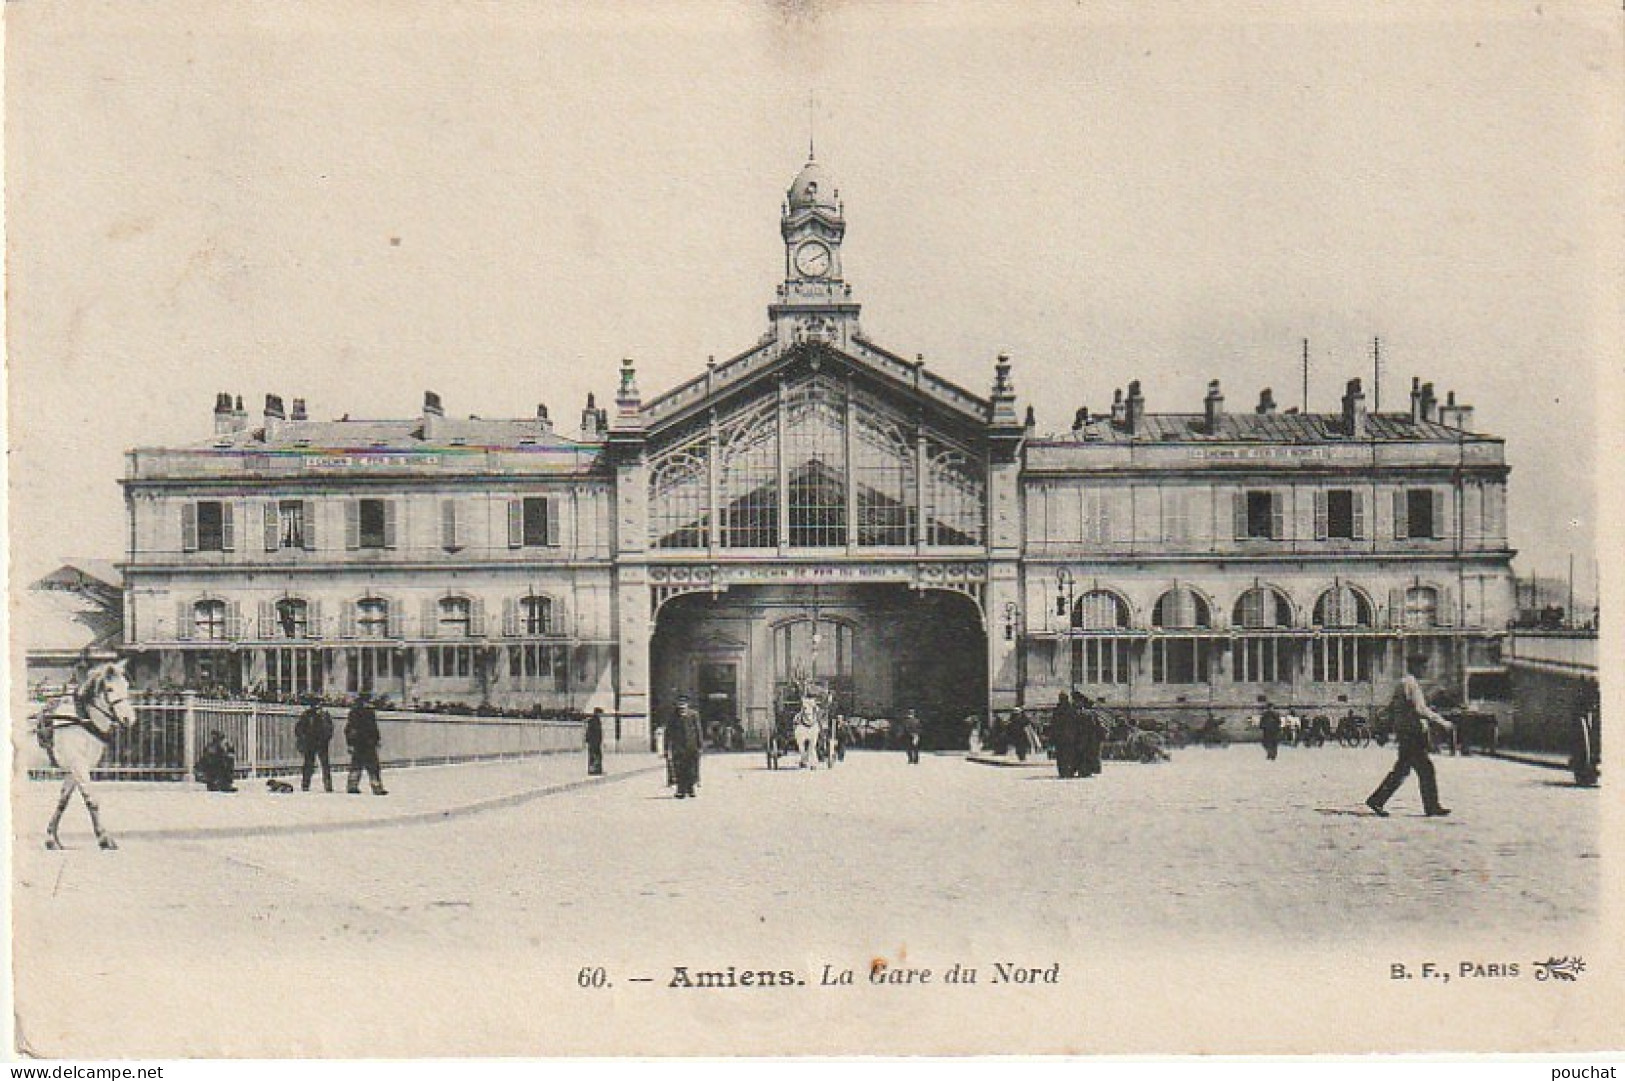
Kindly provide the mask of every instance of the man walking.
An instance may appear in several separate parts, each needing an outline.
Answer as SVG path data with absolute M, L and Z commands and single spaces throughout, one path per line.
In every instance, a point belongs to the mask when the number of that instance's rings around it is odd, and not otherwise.
M 368 773 L 373 795 L 388 795 L 382 784 L 379 751 L 381 739 L 376 712 L 370 704 L 365 692 L 358 695 L 348 715 L 345 733 L 350 752 L 350 763 L 347 787 L 348 794 L 359 794 L 359 784 L 363 769 Z
M 698 779 L 703 734 L 699 715 L 690 705 L 686 694 L 678 697 L 674 715 L 666 732 L 666 747 L 671 770 L 676 786 L 676 799 L 697 797 L 695 789 Z
M 588 754 L 588 776 L 598 776 L 603 774 L 603 708 L 595 708 L 585 724 L 585 744 Z
M 918 764 L 920 760 L 921 736 L 921 724 L 914 710 L 910 709 L 906 713 L 903 723 L 904 735 L 906 743 L 907 759 L 910 764 Z
M 1269 760 L 1276 760 L 1282 729 L 1282 718 L 1270 702 L 1266 700 L 1260 720 L 1263 747 Z
M 1094 707 L 1094 703 L 1085 695 L 1077 693 L 1075 711 L 1079 719 L 1080 737 L 1078 775 L 1086 778 L 1102 773 L 1102 747 L 1106 734 L 1104 719 Z
M 306 697 L 307 707 L 301 714 L 294 727 L 296 746 L 303 756 L 302 777 L 302 791 L 309 791 L 316 763 L 319 758 L 324 788 L 327 793 L 333 792 L 329 747 L 333 731 L 332 717 L 314 695 Z
M 1061 691 L 1052 714 L 1051 729 L 1058 775 L 1062 779 L 1069 779 L 1081 776 L 1081 720 L 1074 709 L 1070 695 L 1065 691 Z
M 1377 816 L 1386 817 L 1385 805 L 1414 769 L 1418 777 L 1425 814 L 1430 817 L 1446 816 L 1452 812 L 1439 803 L 1435 770 L 1429 755 L 1428 723 L 1438 724 L 1449 732 L 1454 726 L 1429 707 L 1419 678 L 1426 668 L 1426 656 L 1414 655 L 1408 659 L 1406 675 L 1402 679 L 1395 705 L 1396 715 L 1394 720 L 1398 754 L 1396 764 L 1366 803 Z

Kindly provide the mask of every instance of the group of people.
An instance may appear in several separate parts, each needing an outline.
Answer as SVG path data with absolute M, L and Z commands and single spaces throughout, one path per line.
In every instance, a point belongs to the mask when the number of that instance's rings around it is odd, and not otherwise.
M 366 693 L 358 695 L 349 709 L 344 732 L 350 755 L 347 790 L 348 794 L 359 794 L 362 774 L 368 775 L 373 795 L 388 795 L 382 781 L 379 751 L 382 742 L 376 710 Z M 306 699 L 305 707 L 294 725 L 295 746 L 302 756 L 301 789 L 308 792 L 318 762 L 325 791 L 334 792 L 330 759 L 330 743 L 335 730 L 332 715 L 321 700 L 313 696 Z M 222 731 L 211 732 L 196 762 L 194 774 L 210 791 L 235 792 L 236 761 L 235 747 Z
M 1051 718 L 1051 733 L 1058 773 L 1061 779 L 1086 778 L 1100 774 L 1102 770 L 1102 746 L 1109 732 L 1105 720 L 1094 708 L 1091 700 L 1081 693 L 1070 694 L 1062 691 Z

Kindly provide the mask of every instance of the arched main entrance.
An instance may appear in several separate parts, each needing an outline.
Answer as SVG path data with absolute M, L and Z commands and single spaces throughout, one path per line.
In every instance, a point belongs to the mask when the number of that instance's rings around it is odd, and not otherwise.
M 736 722 L 749 746 L 764 742 L 778 712 L 794 699 L 798 681 L 811 678 L 828 685 L 841 712 L 852 717 L 900 719 L 911 708 L 921 719 L 927 746 L 964 746 L 966 717 L 986 711 L 988 682 L 987 639 L 975 601 L 962 594 L 939 590 L 917 590 L 901 584 L 868 583 L 827 586 L 735 585 L 720 593 L 689 593 L 669 600 L 659 609 L 651 642 L 651 688 L 659 720 L 679 693 L 694 700 L 709 730 Z

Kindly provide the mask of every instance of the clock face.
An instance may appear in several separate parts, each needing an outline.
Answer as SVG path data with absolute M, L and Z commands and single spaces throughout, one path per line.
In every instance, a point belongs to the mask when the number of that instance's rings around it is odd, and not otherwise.
M 830 272 L 832 262 L 830 250 L 824 245 L 815 241 L 809 241 L 798 248 L 795 254 L 795 265 L 798 272 L 807 277 L 818 278 L 826 276 Z

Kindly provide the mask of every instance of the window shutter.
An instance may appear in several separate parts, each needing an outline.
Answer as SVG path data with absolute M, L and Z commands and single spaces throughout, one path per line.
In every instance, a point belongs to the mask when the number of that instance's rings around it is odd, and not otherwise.
M 278 549 L 280 540 L 279 533 L 279 513 L 277 503 L 273 501 L 262 504 L 263 524 L 263 535 L 264 547 L 267 552 L 272 552 Z
M 545 516 L 546 542 L 549 547 L 557 547 L 561 544 L 560 535 L 560 516 L 559 511 L 561 500 L 556 496 L 548 496 L 545 501 L 544 506 Z
M 304 548 L 308 551 L 315 551 L 318 547 L 316 504 L 313 500 L 305 500 L 302 504 L 303 525 L 304 533 Z
M 421 615 L 420 636 L 426 638 L 434 638 L 438 636 L 438 600 L 434 598 L 424 598 L 421 604 Z
M 1431 491 L 1432 517 L 1432 537 L 1436 539 L 1445 539 L 1451 534 L 1447 531 L 1445 510 L 1448 497 L 1448 489 L 1435 489 Z
M 1389 591 L 1389 626 L 1393 628 L 1403 627 L 1405 620 L 1405 590 L 1401 588 L 1394 588 Z
M 1454 590 L 1447 587 L 1441 587 L 1436 591 L 1437 603 L 1437 625 L 1442 626 L 1455 626 L 1458 622 L 1458 614 Z
M 260 601 L 257 610 L 256 637 L 262 640 L 277 638 L 281 636 L 281 629 L 277 624 L 274 603 L 267 601 Z
M 1395 539 L 1400 540 L 1408 539 L 1408 507 L 1406 491 L 1401 488 L 1393 491 L 1393 503 L 1394 519 L 1393 534 Z
M 513 548 L 520 548 L 523 544 L 524 513 L 523 500 L 511 498 L 508 502 L 508 547 Z
M 308 603 L 307 612 L 307 627 L 306 636 L 310 638 L 320 638 L 325 637 L 325 627 L 323 621 L 321 600 L 313 600 Z
M 1240 540 L 1246 539 L 1248 535 L 1247 496 L 1245 490 L 1238 490 L 1232 493 L 1233 501 L 1233 535 L 1235 539 Z
M 1281 540 L 1286 538 L 1285 521 L 1286 492 L 1273 489 L 1270 493 L 1270 506 L 1271 512 L 1270 535 L 1273 540 Z
M 486 634 L 486 626 L 485 603 L 483 599 L 476 597 L 471 600 L 470 617 L 470 637 L 483 638 Z
M 1314 536 L 1316 540 L 1326 540 L 1329 536 L 1329 492 L 1318 490 L 1313 493 L 1314 499 Z
M 503 599 L 503 635 L 510 637 L 518 636 L 518 625 L 517 602 L 513 597 Z
M 193 502 L 186 502 L 181 505 L 182 519 L 182 550 L 188 552 L 192 552 L 198 549 L 197 505 Z
M 360 546 L 360 501 L 355 499 L 345 500 L 345 545 L 348 550 L 357 550 Z
M 1359 491 L 1354 491 L 1351 498 L 1352 506 L 1352 531 L 1354 540 L 1366 540 L 1366 531 L 1364 493 Z
M 235 550 L 234 504 L 224 500 L 221 505 L 222 539 L 222 551 L 231 552 Z
M 347 639 L 356 637 L 357 629 L 356 617 L 357 611 L 355 602 L 347 602 L 342 606 L 340 614 L 340 636 Z
M 183 641 L 192 639 L 194 623 L 193 606 L 187 602 L 181 601 L 176 603 L 176 618 L 175 639 Z
M 442 546 L 450 550 L 458 547 L 458 535 L 457 508 L 456 501 L 452 499 L 444 499 L 442 503 Z
M 402 618 L 399 605 L 392 602 L 388 605 L 386 630 L 388 637 L 398 639 L 403 637 Z
M 397 548 L 398 513 L 398 500 L 391 499 L 383 501 L 384 517 L 384 548 L 389 549 Z
M 226 612 L 225 635 L 228 640 L 239 640 L 242 636 L 241 614 L 240 603 L 233 601 L 228 604 Z

